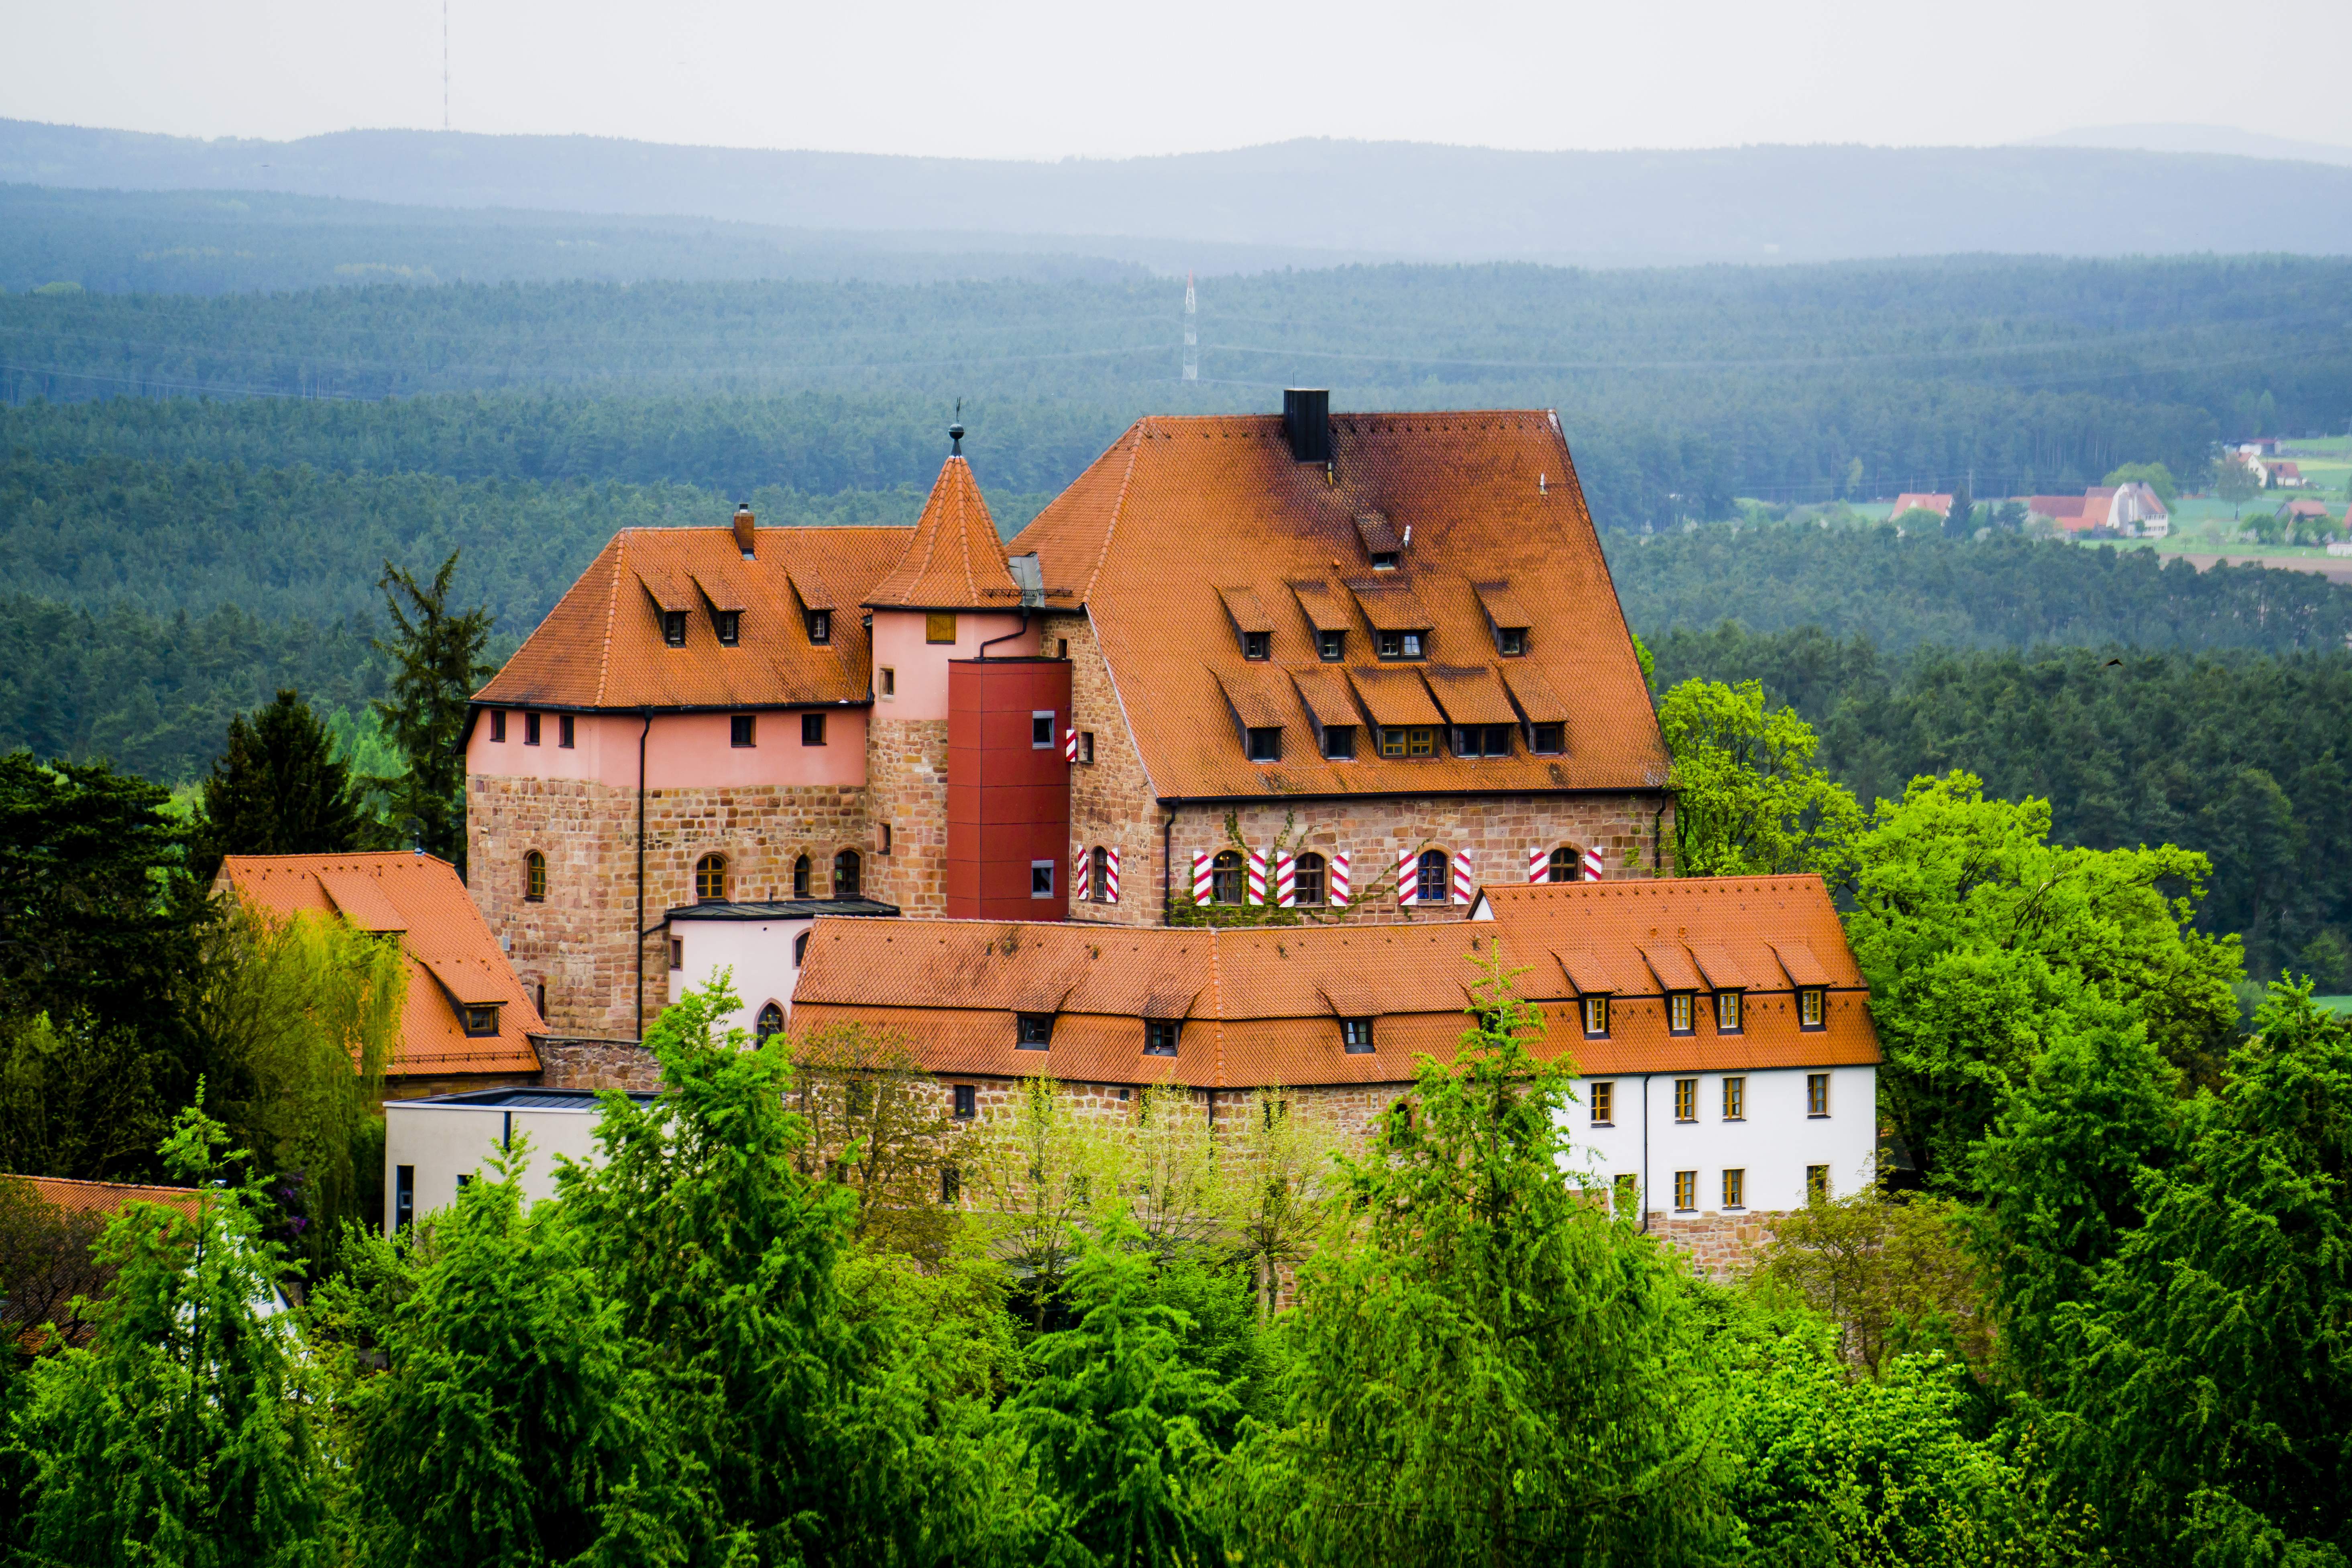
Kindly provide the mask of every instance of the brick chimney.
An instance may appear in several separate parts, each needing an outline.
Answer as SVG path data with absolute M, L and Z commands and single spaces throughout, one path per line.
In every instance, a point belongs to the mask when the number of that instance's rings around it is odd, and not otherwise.
M 747 502 L 740 502 L 732 521 L 735 540 L 743 557 L 749 559 L 753 557 L 755 539 L 755 521 L 753 512 Z

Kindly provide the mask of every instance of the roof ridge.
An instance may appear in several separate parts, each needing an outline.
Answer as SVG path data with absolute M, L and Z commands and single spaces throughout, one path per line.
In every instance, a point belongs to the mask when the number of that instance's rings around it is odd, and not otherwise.
M 613 635 L 617 617 L 618 587 L 626 554 L 625 542 L 635 528 L 619 530 L 613 542 L 614 560 L 613 568 L 608 576 L 604 625 L 601 640 L 594 705 L 601 709 L 609 684 L 613 655 Z
M 1155 422 L 1154 416 L 1147 416 L 1139 419 L 1129 433 L 1130 440 L 1128 460 L 1111 505 L 1110 515 L 1097 558 L 1081 590 L 1080 604 L 1090 603 L 1094 587 L 1105 566 L 1130 488 L 1143 443 Z M 1108 668 L 1109 661 L 1106 652 L 1104 660 Z

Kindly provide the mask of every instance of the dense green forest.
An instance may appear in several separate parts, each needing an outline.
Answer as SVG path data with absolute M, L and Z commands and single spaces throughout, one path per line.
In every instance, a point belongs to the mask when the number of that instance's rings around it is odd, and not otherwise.
M 1899 799 L 1912 778 L 1965 769 L 2002 799 L 2047 799 L 2059 841 L 2100 849 L 2173 844 L 2208 855 L 2212 869 L 2198 920 L 2205 929 L 2242 934 L 2250 973 L 2266 978 L 2284 968 L 2315 974 L 2329 993 L 2352 987 L 2352 889 L 2339 870 L 2352 852 L 2352 656 L 2341 648 L 2275 658 L 2246 652 L 2157 652 L 2130 647 L 1963 650 L 1928 645 L 1891 655 L 1861 636 L 1841 640 L 1812 626 L 1759 635 L 1726 624 L 1707 633 L 1679 629 L 1651 642 L 1662 688 L 1688 678 L 1761 681 L 1769 697 L 1794 707 L 1820 734 L 1819 763 L 1865 801 Z

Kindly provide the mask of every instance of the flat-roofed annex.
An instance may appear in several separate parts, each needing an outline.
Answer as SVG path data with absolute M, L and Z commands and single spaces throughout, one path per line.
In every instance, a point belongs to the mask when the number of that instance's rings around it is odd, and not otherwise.
M 1594 528 L 1557 421 L 1541 410 L 1333 416 L 1331 464 L 1295 462 L 1279 416 L 1157 417 L 1139 421 L 1008 547 L 1038 554 L 1049 605 L 1084 605 L 1111 673 L 1154 793 L 1164 800 L 1319 795 L 1662 789 L 1669 763 Z M 1422 724 L 1444 722 L 1418 672 L 1397 681 L 1386 672 L 1478 669 L 1478 676 L 1441 675 L 1478 716 L 1455 722 L 1566 723 L 1566 752 L 1461 758 L 1448 753 L 1385 758 L 1371 745 L 1343 760 L 1289 745 L 1277 763 L 1252 763 L 1230 719 L 1233 676 L 1270 664 L 1277 671 L 1346 671 L 1373 723 L 1400 721 L 1370 710 L 1371 688 L 1394 692 L 1382 705 Z M 1506 657 L 1496 648 L 1496 605 L 1529 622 L 1526 653 Z M 1270 626 L 1266 661 L 1250 660 L 1234 630 L 1244 617 Z M 1323 659 L 1317 631 L 1347 631 L 1341 659 Z M 1308 703 L 1294 685 L 1286 723 L 1307 728 Z M 1377 570 L 1368 542 L 1396 546 L 1393 570 Z M 1384 658 L 1381 629 L 1427 634 L 1395 645 Z

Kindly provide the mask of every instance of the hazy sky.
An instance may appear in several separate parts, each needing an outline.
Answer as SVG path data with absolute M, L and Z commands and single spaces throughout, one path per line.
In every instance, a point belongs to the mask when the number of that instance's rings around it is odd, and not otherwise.
M 1683 0 L 1677 4 L 1196 4 L 1045 3 L 750 4 L 740 0 L 449 0 L 451 123 L 464 131 L 592 133 L 680 142 L 993 156 L 1127 155 L 1230 147 L 1309 134 L 1536 148 L 1716 145 L 1756 142 L 1995 143 L 2082 126 L 2166 120 L 2217 123 L 2299 139 L 2352 143 L 2352 0 L 2147 1 Z M 442 121 L 442 0 L 0 0 L 0 116 L 200 135 L 289 137 L 358 126 L 436 127 Z

